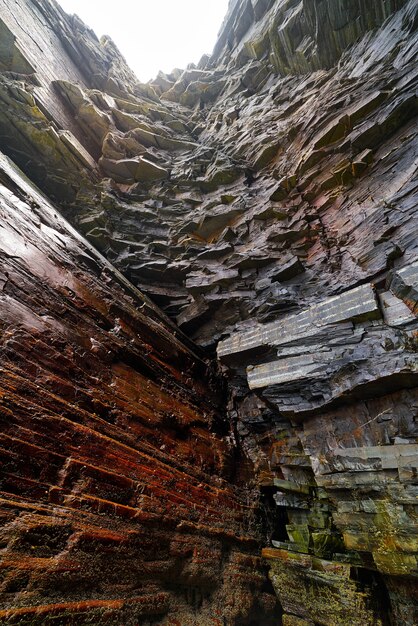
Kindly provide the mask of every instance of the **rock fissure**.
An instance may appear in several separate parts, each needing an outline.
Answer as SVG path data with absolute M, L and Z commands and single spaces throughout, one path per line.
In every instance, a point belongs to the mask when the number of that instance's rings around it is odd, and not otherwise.
M 415 0 L 231 0 L 212 55 L 141 85 L 109 37 L 99 39 L 77 16 L 67 16 L 54 0 L 0 0 L 0 551 L 0 622 L 7 624 L 70 624 L 274 626 L 414 626 L 417 622 L 417 576 L 418 184 L 417 99 L 418 8 Z

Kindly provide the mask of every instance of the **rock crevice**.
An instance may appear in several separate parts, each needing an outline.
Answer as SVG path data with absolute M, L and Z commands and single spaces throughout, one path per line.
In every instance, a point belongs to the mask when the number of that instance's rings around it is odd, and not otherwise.
M 418 9 L 416 1 L 231 0 L 213 52 L 195 64 L 140 84 L 109 37 L 99 39 L 78 17 L 66 15 L 54 0 L 0 0 L 0 406 L 2 463 L 0 497 L 2 566 L 0 622 L 14 624 L 221 624 L 231 626 L 414 626 L 417 621 L 417 392 L 418 359 L 417 98 Z

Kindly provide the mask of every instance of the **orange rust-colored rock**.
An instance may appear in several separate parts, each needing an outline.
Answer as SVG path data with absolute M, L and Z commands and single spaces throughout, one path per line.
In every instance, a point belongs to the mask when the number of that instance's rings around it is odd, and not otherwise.
M 7 623 L 87 623 L 249 626 L 279 624 L 315 626 L 415 626 L 417 611 L 417 331 L 418 327 L 417 100 L 418 3 L 411 0 L 231 0 L 212 56 L 141 85 L 109 37 L 100 39 L 76 16 L 66 15 L 54 0 L 0 0 L 0 148 L 54 204 L 52 208 L 5 159 L 1 160 L 0 270 L 1 454 L 2 618 Z M 107 259 L 107 263 L 57 215 L 61 214 Z M 135 288 L 146 294 L 188 335 L 188 339 Z M 215 373 L 215 347 L 227 386 Z M 270 573 L 271 586 L 260 565 L 261 547 Z M 282 608 L 277 612 L 272 585 Z
M 13 624 L 76 623 L 138 624 L 151 617 L 164 624 L 166 616 L 179 614 L 180 624 L 192 623 L 197 607 L 203 623 L 215 623 L 215 612 L 224 606 L 229 620 L 248 617 L 255 606 L 251 589 L 263 587 L 265 579 L 257 551 L 257 536 L 249 526 L 250 510 L 244 492 L 233 486 L 233 450 L 222 435 L 228 432 L 220 408 L 222 384 L 174 327 L 151 304 L 89 247 L 3 156 L 0 160 L 0 245 L 2 288 L 0 294 L 0 423 L 1 487 L 0 500 L 2 561 L 0 622 Z

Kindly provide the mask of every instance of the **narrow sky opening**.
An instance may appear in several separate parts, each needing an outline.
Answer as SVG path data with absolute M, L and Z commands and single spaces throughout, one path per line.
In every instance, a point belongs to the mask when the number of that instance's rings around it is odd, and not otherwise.
M 65 11 L 70 14 L 75 13 L 89 26 L 95 31 L 99 38 L 103 35 L 109 35 L 114 41 L 139 79 L 145 82 L 155 77 L 160 69 L 167 73 L 176 67 L 185 68 L 190 62 L 197 63 L 203 54 L 212 52 L 217 35 L 227 11 L 228 0 L 116 0 L 58 0 Z

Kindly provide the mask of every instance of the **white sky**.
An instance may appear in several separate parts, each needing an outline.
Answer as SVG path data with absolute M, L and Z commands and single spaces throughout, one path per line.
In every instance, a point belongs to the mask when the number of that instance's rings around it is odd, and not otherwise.
M 156 76 L 159 70 L 169 73 L 175 67 L 185 68 L 188 63 L 197 63 L 203 54 L 212 52 L 217 35 L 227 11 L 228 0 L 57 0 L 68 14 L 75 13 L 89 26 L 95 31 L 99 38 L 106 34 L 112 38 L 140 80 L 145 82 Z

